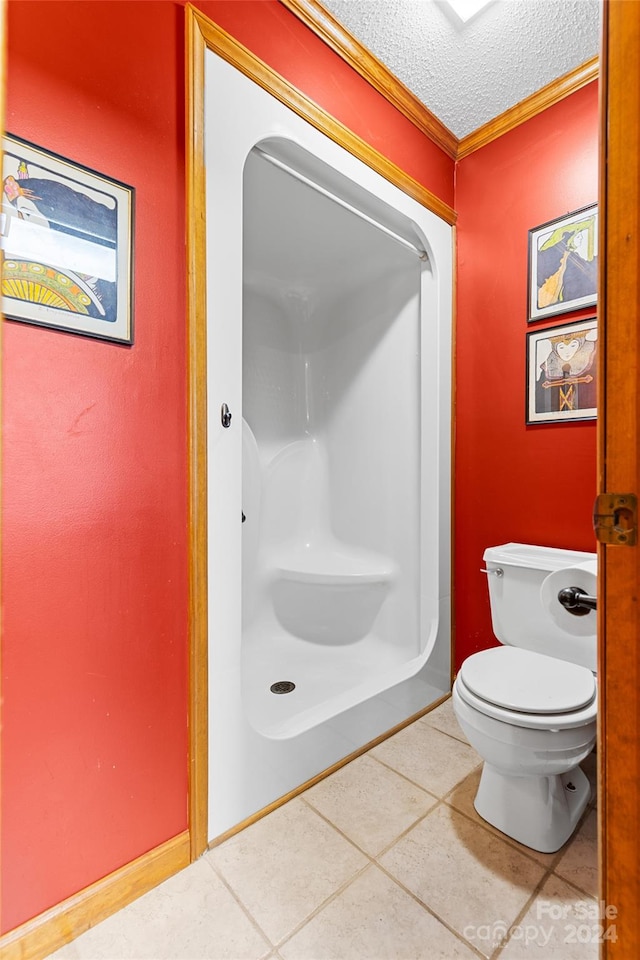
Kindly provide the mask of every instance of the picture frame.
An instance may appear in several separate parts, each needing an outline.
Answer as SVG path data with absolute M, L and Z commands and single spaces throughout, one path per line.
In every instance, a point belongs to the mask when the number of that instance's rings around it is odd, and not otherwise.
M 574 311 L 595 306 L 597 301 L 598 245 L 598 213 L 597 204 L 592 204 L 529 230 L 528 239 L 528 321 L 532 322 Z
M 537 330 L 527 333 L 526 368 L 527 372 L 526 407 L 526 424 L 573 422 L 579 420 L 595 419 L 597 415 L 597 317 L 593 317 L 571 323 Z
M 129 345 L 133 344 L 133 234 L 134 188 L 10 134 L 3 136 L 3 186 L 0 246 L 2 250 L 2 310 L 7 319 Z

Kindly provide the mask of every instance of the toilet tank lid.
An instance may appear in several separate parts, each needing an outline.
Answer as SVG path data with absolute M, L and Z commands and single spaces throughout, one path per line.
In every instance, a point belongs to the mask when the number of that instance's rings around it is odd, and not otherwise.
M 541 714 L 559 714 L 577 711 L 592 702 L 596 691 L 595 679 L 588 669 L 576 664 L 556 659 L 539 653 L 511 647 L 498 647 L 476 653 L 465 660 L 460 671 L 462 679 L 469 690 L 483 700 L 515 712 Z
M 483 559 L 488 562 L 519 567 L 524 567 L 551 571 L 589 561 L 595 561 L 597 557 L 596 553 L 583 552 L 521 543 L 512 542 L 486 548 L 483 555 Z

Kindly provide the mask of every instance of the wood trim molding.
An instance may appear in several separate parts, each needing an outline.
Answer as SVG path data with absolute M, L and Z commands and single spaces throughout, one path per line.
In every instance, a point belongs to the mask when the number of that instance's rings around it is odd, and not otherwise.
M 278 0 L 291 11 L 422 132 L 452 158 L 459 160 L 537 115 L 598 78 L 598 57 L 593 58 L 552 82 L 463 138 L 459 139 L 373 54 L 365 47 L 317 0 Z
M 599 360 L 599 463 L 598 492 L 640 492 L 640 387 L 637 374 L 640 352 L 640 27 L 637 4 L 619 0 L 606 0 L 603 6 L 603 81 L 601 91 L 600 247 L 601 251 L 599 301 L 603 346 Z M 600 545 L 598 594 L 605 602 L 599 605 L 599 724 L 598 728 L 600 899 L 611 910 L 603 924 L 614 923 L 618 941 L 602 940 L 602 959 L 640 957 L 640 884 L 637 859 L 640 852 L 640 662 L 639 658 L 640 618 L 638 587 L 640 580 L 640 546 Z
M 0 954 L 4 960 L 41 960 L 153 888 L 188 865 L 189 861 L 189 833 L 185 831 L 50 909 L 14 929 L 0 938 Z
M 317 129 L 418 202 L 450 224 L 456 222 L 456 213 L 451 207 L 320 107 L 212 21 L 189 4 L 187 10 L 194 23 L 193 29 L 199 30 L 205 46 L 235 67 Z
M 192 861 L 206 849 L 208 837 L 208 712 L 207 517 L 206 338 L 206 287 L 202 280 L 206 270 L 205 253 L 204 90 L 204 58 L 206 46 L 191 7 L 186 9 L 186 126 L 187 308 L 188 333 L 187 356 L 188 403 L 189 539 L 189 816 Z
M 189 806 L 192 860 L 200 855 L 207 846 L 208 785 L 207 556 L 206 289 L 203 279 L 206 271 L 204 132 L 204 65 L 206 49 L 212 50 L 319 130 L 420 203 L 452 225 L 457 217 L 454 210 L 323 110 L 193 6 L 186 4 L 186 61 L 187 119 L 186 142 L 188 381 L 189 532 L 190 552 L 189 568 L 190 666 L 189 781 Z
M 459 140 L 456 159 L 460 160 L 549 108 L 598 78 L 599 72 L 599 58 L 594 57 L 563 76 L 553 81 L 529 97 L 523 100 L 495 118 Z
M 456 158 L 458 139 L 396 76 L 365 47 L 317 0 L 279 0 L 357 72 L 364 79 L 390 102 L 412 123 L 451 157 Z
M 450 374 L 451 389 L 450 412 L 450 496 L 449 519 L 450 555 L 450 599 L 449 603 L 450 617 L 450 689 L 453 690 L 456 674 L 457 610 L 457 596 L 456 563 L 457 559 L 456 536 L 456 486 L 457 466 L 456 443 L 457 417 L 457 370 L 458 296 L 458 228 L 456 224 L 452 228 L 452 312 Z

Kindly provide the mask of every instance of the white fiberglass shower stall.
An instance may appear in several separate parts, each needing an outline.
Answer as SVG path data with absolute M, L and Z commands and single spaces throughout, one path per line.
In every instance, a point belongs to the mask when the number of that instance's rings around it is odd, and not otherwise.
M 441 698 L 450 688 L 450 407 L 452 246 L 451 227 L 320 132 L 210 50 L 205 63 L 205 105 L 208 471 L 209 837 L 213 839 Z

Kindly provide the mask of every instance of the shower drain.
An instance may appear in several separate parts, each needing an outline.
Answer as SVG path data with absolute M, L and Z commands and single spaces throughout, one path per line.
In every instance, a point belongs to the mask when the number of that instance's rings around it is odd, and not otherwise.
M 278 681 L 270 686 L 270 691 L 275 694 L 284 694 L 292 692 L 295 688 L 295 683 L 288 681 Z

